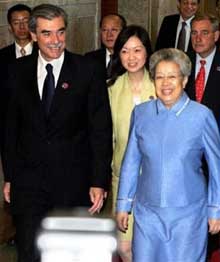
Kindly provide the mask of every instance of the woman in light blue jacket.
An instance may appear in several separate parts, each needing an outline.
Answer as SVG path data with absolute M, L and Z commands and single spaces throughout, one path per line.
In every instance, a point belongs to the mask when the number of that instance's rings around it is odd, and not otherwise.
M 189 99 L 184 91 L 191 69 L 191 63 L 189 59 L 183 52 L 176 49 L 162 49 L 152 55 L 150 62 L 150 74 L 154 81 L 158 99 L 136 106 L 132 114 L 129 140 L 121 170 L 119 189 L 117 201 L 117 220 L 119 228 L 123 231 L 127 231 L 128 219 L 128 214 L 133 209 L 134 214 L 133 255 L 133 262 L 205 262 L 208 230 L 213 234 L 220 232 L 220 140 L 218 127 L 211 111 L 207 107 Z M 209 169 L 209 181 L 208 186 L 202 170 L 202 156 L 205 156 Z

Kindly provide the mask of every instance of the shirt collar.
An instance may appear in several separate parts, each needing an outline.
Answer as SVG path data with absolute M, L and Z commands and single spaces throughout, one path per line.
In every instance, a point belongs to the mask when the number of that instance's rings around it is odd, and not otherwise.
M 179 24 L 183 24 L 181 23 L 184 22 L 188 25 L 187 26 L 191 27 L 191 22 L 194 17 L 195 16 L 193 16 L 186 20 L 183 19 L 181 15 L 180 14 Z
M 57 84 L 60 73 L 64 59 L 64 56 L 65 52 L 63 52 L 59 58 L 51 60 L 52 61 L 46 61 L 42 56 L 39 49 L 38 64 L 38 79 L 42 79 L 40 80 L 38 80 L 43 82 L 47 73 L 46 68 L 46 66 L 49 62 L 53 67 L 53 72 L 55 79 L 55 85 Z
M 130 88 L 129 80 L 129 76 L 127 71 L 124 73 L 124 77 L 126 82 L 125 81 L 126 85 L 125 83 L 125 88 Z M 149 79 L 149 75 L 148 74 L 146 68 L 144 68 L 144 74 L 142 82 L 144 83 L 145 82 Z M 143 88 L 145 88 L 145 85 L 143 85 Z
M 106 49 L 106 68 L 110 60 L 110 56 L 111 54 L 107 48 Z
M 177 116 L 179 116 L 184 109 L 185 109 L 188 104 L 190 100 L 186 93 L 185 94 L 184 90 L 179 100 L 169 109 L 167 109 L 163 103 L 159 98 L 156 100 L 157 112 L 159 114 L 166 111 L 172 112 Z
M 30 55 L 32 52 L 33 46 L 33 42 L 31 41 L 26 45 L 27 46 L 21 47 L 16 41 L 15 44 L 16 54 L 16 58 L 18 58 L 22 56 L 20 51 L 22 47 L 23 48 L 25 50 L 26 54 L 26 55 Z
M 48 63 L 52 65 L 55 69 L 58 66 L 63 63 L 64 59 L 64 51 L 59 58 L 55 59 L 54 59 L 50 61 L 49 62 L 44 59 L 41 54 L 41 53 L 39 49 L 39 53 L 38 60 L 39 64 L 45 67 Z
M 207 62 L 205 63 L 211 64 L 212 63 L 216 50 L 216 46 L 213 50 L 207 57 L 203 58 L 197 53 L 196 56 L 196 63 L 198 63 L 199 65 L 200 61 L 200 60 L 204 60 Z

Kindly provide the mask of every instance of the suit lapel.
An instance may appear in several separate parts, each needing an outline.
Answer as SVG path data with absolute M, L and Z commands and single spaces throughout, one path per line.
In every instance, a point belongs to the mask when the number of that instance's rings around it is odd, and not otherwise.
M 62 65 L 60 73 L 57 84 L 52 102 L 50 112 L 49 114 L 50 116 L 55 113 L 59 106 L 64 100 L 63 101 L 68 91 L 69 93 L 69 89 L 71 89 L 73 84 L 73 80 L 75 75 L 73 71 L 72 70 L 73 66 L 71 62 L 70 61 L 68 52 L 66 50 L 65 55 L 63 65 Z
M 33 68 L 31 72 L 30 73 L 29 84 L 29 88 L 27 85 L 27 87 L 29 94 L 31 106 L 34 108 L 33 111 L 34 119 L 36 119 L 38 123 L 43 123 L 38 126 L 43 130 L 41 131 L 45 131 L 45 116 L 43 108 L 42 103 L 39 92 L 38 82 L 37 73 L 38 53 L 33 53 L 31 56 L 33 60 L 33 64 L 31 68 Z
M 192 53 L 188 53 L 188 55 L 192 63 L 192 68 L 191 73 L 188 79 L 188 82 L 186 86 L 186 91 L 190 98 L 190 99 L 195 100 L 196 100 L 195 91 L 195 72 L 196 60 L 196 56 L 195 52 L 190 52 Z
M 215 80 L 216 82 L 218 78 L 219 80 L 220 70 L 220 56 L 216 50 L 215 56 L 214 56 L 212 64 L 210 70 L 208 78 L 206 84 L 204 94 L 202 99 L 202 103 L 205 104 L 211 99 L 216 95 L 215 89 L 216 91 L 216 85 Z

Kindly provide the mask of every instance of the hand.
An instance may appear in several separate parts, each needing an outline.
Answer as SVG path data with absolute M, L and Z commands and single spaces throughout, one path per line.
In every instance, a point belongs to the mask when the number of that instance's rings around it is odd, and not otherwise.
M 209 233 L 214 234 L 218 234 L 216 233 L 220 232 L 220 219 L 209 219 L 208 223 L 209 225 Z
M 118 212 L 116 215 L 116 219 L 118 227 L 122 232 L 126 232 L 128 228 L 128 218 L 129 220 L 128 212 Z
M 11 183 L 10 182 L 6 182 L 4 185 L 3 190 L 4 198 L 7 203 L 10 203 L 10 189 Z
M 91 213 L 89 214 L 94 214 L 95 212 L 99 213 L 103 205 L 103 201 L 106 195 L 106 192 L 105 194 L 104 189 L 96 187 L 91 187 L 90 189 L 89 196 L 90 194 L 90 199 L 93 204 L 89 210 L 87 210 Z

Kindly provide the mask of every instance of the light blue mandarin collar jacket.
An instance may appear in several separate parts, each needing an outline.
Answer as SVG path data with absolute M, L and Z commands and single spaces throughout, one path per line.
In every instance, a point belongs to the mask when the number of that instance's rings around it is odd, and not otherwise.
M 167 109 L 159 99 L 144 103 L 140 105 L 136 106 L 132 114 L 129 139 L 121 170 L 120 180 L 117 204 L 117 211 L 131 211 L 133 202 L 137 201 L 143 205 L 149 205 L 163 207 L 183 207 L 202 199 L 207 199 L 208 211 L 209 218 L 220 218 L 220 138 L 217 124 L 211 111 L 207 107 L 189 99 L 184 91 L 179 101 L 170 109 Z M 209 169 L 209 182 L 208 187 L 201 166 L 203 153 L 207 161 Z

